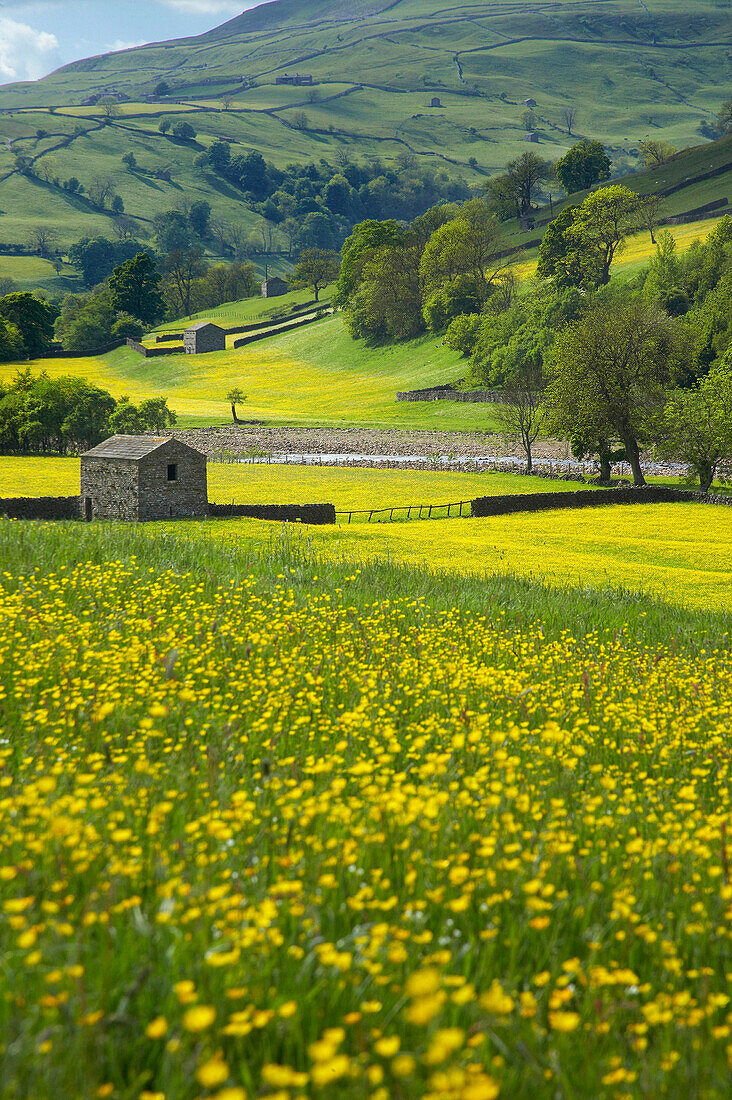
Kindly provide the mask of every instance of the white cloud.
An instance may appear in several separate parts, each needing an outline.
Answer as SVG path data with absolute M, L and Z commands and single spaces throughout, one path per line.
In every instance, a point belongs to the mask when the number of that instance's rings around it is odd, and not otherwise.
M 44 31 L 39 31 L 27 24 L 19 22 L 7 17 L 0 16 L 0 80 L 6 81 L 38 79 L 49 71 L 49 56 L 58 51 L 59 43 L 55 35 Z
M 241 3 L 230 0 L 159 0 L 164 6 L 186 14 L 197 15 L 232 15 L 239 14 L 244 10 Z
M 132 41 L 127 41 L 120 39 L 115 40 L 114 42 L 110 43 L 103 47 L 103 52 L 118 52 L 126 50 L 133 49 L 146 44 L 148 40 L 144 38 Z

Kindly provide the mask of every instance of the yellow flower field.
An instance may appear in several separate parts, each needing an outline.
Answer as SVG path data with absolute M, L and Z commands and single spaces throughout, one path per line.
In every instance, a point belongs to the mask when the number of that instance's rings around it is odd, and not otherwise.
M 496 426 L 491 406 L 452 402 L 396 403 L 396 393 L 430 383 L 437 384 L 454 381 L 464 373 L 465 363 L 436 336 L 425 336 L 400 346 L 370 348 L 349 336 L 341 315 L 320 320 L 316 325 L 240 349 L 195 356 L 173 355 L 148 360 L 123 347 L 103 357 L 39 360 L 31 364 L 34 372 L 46 371 L 50 377 L 76 376 L 104 389 L 117 398 L 127 394 L 133 402 L 162 395 L 178 416 L 193 424 L 232 423 L 226 395 L 234 386 L 243 390 L 247 400 L 238 411 L 247 418 L 275 422 L 341 426 L 428 427 L 490 431 Z M 20 364 L 0 364 L 0 381 L 12 378 Z
M 375 603 L 356 569 L 325 586 L 308 569 L 211 550 L 200 573 L 185 564 L 188 550 L 154 524 L 137 533 L 117 527 L 119 557 L 104 561 L 108 528 L 0 523 L 0 655 L 5 736 L 0 746 L 0 1085 L 2 1096 L 167 1100 L 334 1099 L 521 1100 L 720 1097 L 725 1095 L 732 1052 L 729 987 L 731 895 L 729 862 L 732 669 L 727 654 L 646 645 L 626 632 L 547 633 L 540 623 L 510 626 L 500 617 L 440 609 L 383 589 Z
M 620 587 L 632 591 L 641 591 L 691 607 L 732 610 L 732 509 L 713 505 L 669 504 L 551 511 L 476 519 L 445 519 L 384 524 L 357 522 L 330 527 L 303 529 L 301 536 L 313 548 L 331 558 L 387 559 L 432 570 L 468 574 L 515 574 L 563 586 Z M 269 538 L 259 521 L 211 521 L 199 529 L 201 537 L 263 544 Z
M 465 473 L 441 470 L 433 471 L 327 467 L 210 462 L 208 466 L 209 497 L 215 503 L 240 503 L 245 504 L 330 502 L 340 509 L 386 508 L 398 505 L 450 503 L 475 497 L 507 493 L 543 492 L 578 488 L 577 483 L 498 473 Z M 48 495 L 72 495 L 79 492 L 79 458 L 0 456 L 0 497 Z

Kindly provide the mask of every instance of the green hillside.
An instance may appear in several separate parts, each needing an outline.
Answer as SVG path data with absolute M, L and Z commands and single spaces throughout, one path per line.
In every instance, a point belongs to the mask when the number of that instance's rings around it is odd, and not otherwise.
M 430 0 L 337 4 L 328 0 L 278 0 L 242 15 L 206 35 L 97 57 L 68 66 L 41 81 L 0 87 L 0 246 L 24 243 L 31 223 L 43 221 L 56 226 L 62 246 L 86 234 L 110 233 L 111 216 L 52 182 L 75 176 L 86 186 L 96 176 L 112 177 L 127 210 L 143 233 L 156 213 L 202 197 L 212 203 L 215 216 L 254 227 L 261 219 L 243 204 L 240 190 L 193 165 L 197 155 L 216 140 L 227 139 L 234 155 L 256 148 L 274 165 L 325 160 L 335 165 L 379 156 L 388 166 L 401 154 L 413 154 L 417 162 L 477 184 L 525 149 L 524 100 L 534 99 L 540 154 L 554 161 L 583 133 L 600 137 L 609 148 L 617 175 L 635 168 L 638 141 L 649 134 L 683 147 L 699 143 L 729 89 L 732 28 L 727 0 L 697 0 L 692 7 L 680 0 L 561 0 L 542 6 L 528 0 L 442 5 Z M 181 142 L 158 132 L 162 117 L 189 121 L 198 133 L 194 142 Z M 118 116 L 106 120 L 104 106 L 84 103 L 101 95 L 121 98 Z M 276 78 L 297 72 L 313 77 L 313 87 L 277 86 Z M 132 151 L 145 172 L 125 172 L 120 165 L 122 154 Z M 15 155 L 29 157 L 36 175 L 21 174 Z M 568 134 L 563 110 L 577 108 L 573 137 Z M 161 81 L 169 83 L 170 95 L 154 95 Z M 157 169 L 170 169 L 170 180 L 152 177 Z

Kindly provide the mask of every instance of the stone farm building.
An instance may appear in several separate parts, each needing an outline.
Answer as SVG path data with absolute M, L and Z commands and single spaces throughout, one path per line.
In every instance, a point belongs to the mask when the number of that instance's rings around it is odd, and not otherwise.
M 274 276 L 263 281 L 262 286 L 262 297 L 267 298 L 282 296 L 288 292 L 288 283 L 280 277 Z
M 132 521 L 204 516 L 208 515 L 207 471 L 205 455 L 177 439 L 140 436 L 116 435 L 81 456 L 81 500 L 82 514 L 86 520 L 109 519 Z
M 314 82 L 312 74 L 285 74 L 276 77 L 276 85 L 303 86 L 312 86 Z
M 184 337 L 184 345 L 186 354 L 200 354 L 210 352 L 226 350 L 226 334 L 224 329 L 212 323 L 200 322 L 185 330 Z

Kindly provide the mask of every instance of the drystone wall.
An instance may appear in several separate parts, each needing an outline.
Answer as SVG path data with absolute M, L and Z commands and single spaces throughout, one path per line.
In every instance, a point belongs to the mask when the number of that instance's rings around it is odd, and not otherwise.
M 283 522 L 300 522 L 313 525 L 331 525 L 336 523 L 335 507 L 331 504 L 279 505 L 224 505 L 209 503 L 208 513 L 213 518 L 251 518 L 273 520 Z
M 470 403 L 495 403 L 500 404 L 504 398 L 503 391 L 481 390 L 469 390 L 463 391 L 455 389 L 452 385 L 443 385 L 430 388 L 410 391 L 399 391 L 396 395 L 396 401 L 419 402 L 442 400 Z
M 76 496 L 62 497 L 10 498 L 0 498 L 0 515 L 10 519 L 29 520 L 68 520 L 80 518 L 80 498 Z
M 249 344 L 274 336 L 278 336 L 298 329 L 309 325 L 321 319 L 321 315 L 315 316 L 307 316 L 303 318 L 283 324 L 276 328 L 268 328 L 266 331 L 256 332 L 235 341 L 233 345 L 234 349 L 238 349 Z
M 160 347 L 150 348 L 128 337 L 125 344 L 146 358 L 164 356 L 176 354 L 185 354 L 185 346 Z
M 531 512 L 567 508 L 594 507 L 604 505 L 616 505 L 662 503 L 710 503 L 731 506 L 732 497 L 712 495 L 660 486 L 642 487 L 626 487 L 558 492 L 507 495 L 478 498 L 472 501 L 472 516 L 477 518 L 523 512 Z

